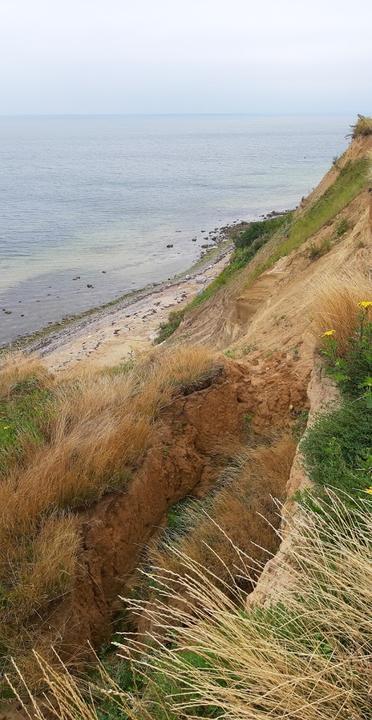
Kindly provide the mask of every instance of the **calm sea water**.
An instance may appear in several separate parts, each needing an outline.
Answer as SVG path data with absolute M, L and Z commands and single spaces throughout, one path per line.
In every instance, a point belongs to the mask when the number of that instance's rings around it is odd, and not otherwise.
M 202 231 L 239 219 L 252 219 L 267 211 L 291 208 L 319 181 L 334 156 L 345 148 L 350 117 L 268 117 L 203 115 L 199 116 L 74 116 L 0 118 L 0 343 L 4 343 L 71 313 L 77 313 L 153 281 L 163 280 L 188 267 L 199 255 L 203 237 Z

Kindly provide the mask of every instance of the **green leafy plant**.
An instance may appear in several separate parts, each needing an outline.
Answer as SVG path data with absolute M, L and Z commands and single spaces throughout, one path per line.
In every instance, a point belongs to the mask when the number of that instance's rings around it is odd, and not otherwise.
M 347 232 L 350 226 L 348 220 L 344 218 L 337 224 L 335 233 L 337 238 L 339 238 Z
M 368 407 L 372 410 L 372 322 L 369 316 L 369 312 L 372 307 L 372 301 L 365 301 L 359 302 L 359 313 L 357 326 L 354 334 L 350 339 L 346 353 L 341 355 L 336 331 L 332 329 L 323 332 L 323 343 L 321 351 L 327 362 L 328 373 L 339 383 L 343 391 L 354 397 L 364 397 Z
M 156 338 L 154 343 L 158 344 L 162 342 L 172 335 L 179 326 L 184 316 L 184 310 L 180 310 L 178 311 L 174 311 L 170 313 L 167 321 L 161 324 Z
M 317 245 L 313 242 L 310 244 L 308 256 L 310 260 L 314 261 L 325 254 L 328 253 L 331 248 L 331 243 L 329 238 L 325 238 L 321 243 Z

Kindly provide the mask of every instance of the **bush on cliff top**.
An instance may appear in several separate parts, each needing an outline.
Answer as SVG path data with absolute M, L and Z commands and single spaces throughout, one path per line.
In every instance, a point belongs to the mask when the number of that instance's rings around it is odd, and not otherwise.
M 372 135 L 372 117 L 365 116 L 358 113 L 358 119 L 356 123 L 351 126 L 352 130 L 352 136 L 354 139 L 358 137 Z

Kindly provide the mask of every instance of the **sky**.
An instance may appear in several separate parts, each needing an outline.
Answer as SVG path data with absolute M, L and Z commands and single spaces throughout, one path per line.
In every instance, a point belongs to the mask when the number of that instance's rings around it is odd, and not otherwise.
M 0 114 L 89 113 L 299 113 L 372 114 L 372 0 L 173 0 L 0 0 Z

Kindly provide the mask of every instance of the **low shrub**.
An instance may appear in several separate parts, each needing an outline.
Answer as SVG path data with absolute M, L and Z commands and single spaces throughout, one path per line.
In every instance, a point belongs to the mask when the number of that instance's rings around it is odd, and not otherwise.
M 352 130 L 352 136 L 354 139 L 360 137 L 372 135 L 372 117 L 365 116 L 358 113 L 358 119 L 356 123 L 351 126 Z
M 350 226 L 348 220 L 344 218 L 337 224 L 335 233 L 337 238 L 341 237 L 348 231 Z
M 261 238 L 265 237 L 265 242 L 276 232 L 284 226 L 286 226 L 293 216 L 293 212 L 287 212 L 278 216 L 268 219 L 260 221 L 255 221 L 250 223 L 247 229 L 241 231 L 234 236 L 234 243 L 236 248 L 243 248 L 251 246 Z M 258 243 L 256 247 L 257 249 L 260 245 Z
M 159 344 L 165 340 L 172 335 L 179 326 L 184 316 L 184 310 L 177 311 L 172 311 L 169 315 L 168 320 L 160 325 L 157 336 L 155 339 L 155 344 Z
M 311 243 L 309 249 L 308 256 L 311 261 L 315 261 L 320 257 L 329 252 L 331 248 L 331 243 L 329 238 L 325 238 L 320 244 Z

